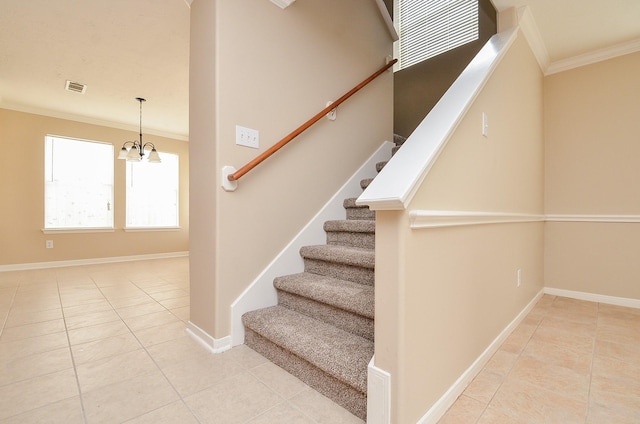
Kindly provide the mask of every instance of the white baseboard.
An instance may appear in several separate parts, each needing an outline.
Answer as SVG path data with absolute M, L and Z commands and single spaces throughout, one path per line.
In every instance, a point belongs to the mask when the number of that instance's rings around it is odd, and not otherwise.
M 158 259 L 162 259 L 189 256 L 189 251 L 184 251 L 180 252 L 172 252 L 164 253 L 114 257 L 94 258 L 63 261 L 59 261 L 32 263 L 0 265 L 0 272 L 9 271 L 17 271 L 38 269 L 88 265 L 111 263 L 136 261 Z
M 543 288 L 538 293 L 510 324 L 501 332 L 487 348 L 476 360 L 458 379 L 448 390 L 427 412 L 416 424 L 433 424 L 437 423 L 470 383 L 483 368 L 508 337 L 532 309 L 545 292 Z
M 211 353 L 221 353 L 232 348 L 231 341 L 231 336 L 227 336 L 220 339 L 215 339 L 206 332 L 190 321 L 186 330 L 189 335 Z
M 367 424 L 391 424 L 390 412 L 391 398 L 391 374 L 375 366 L 375 354 L 368 366 L 367 397 Z
M 231 306 L 231 325 L 232 345 L 234 346 L 244 343 L 244 328 L 241 318 L 244 313 L 277 304 L 277 295 L 273 283 L 274 278 L 279 276 L 302 272 L 304 268 L 303 260 L 300 256 L 299 251 L 302 246 L 326 243 L 326 234 L 323 229 L 324 221 L 344 219 L 345 213 L 343 206 L 344 199 L 350 197 L 357 197 L 362 191 L 359 181 L 375 175 L 375 163 L 390 159 L 392 143 L 386 140 L 378 149 L 359 169 L 294 238 L 258 276 L 234 302 Z
M 543 292 L 546 294 L 594 302 L 640 309 L 640 299 L 626 298 L 604 295 L 553 288 L 545 287 Z

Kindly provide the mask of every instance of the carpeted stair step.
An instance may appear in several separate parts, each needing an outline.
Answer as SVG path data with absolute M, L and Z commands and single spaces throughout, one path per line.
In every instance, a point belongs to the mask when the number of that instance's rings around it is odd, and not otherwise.
M 355 220 L 344 220 L 326 221 L 324 225 L 324 229 L 327 235 L 327 244 L 334 245 L 339 245 L 371 249 L 375 248 L 375 220 Z
M 334 245 L 317 245 L 315 246 L 303 246 L 300 250 L 300 254 L 304 261 L 304 271 L 362 284 L 374 285 L 374 279 L 375 253 L 373 249 L 366 249 L 353 247 Z
M 406 137 L 396 134 L 394 134 L 394 136 L 393 141 L 396 146 L 401 146 L 407 139 Z
M 394 134 L 394 142 L 395 146 L 393 147 L 392 148 L 392 156 L 396 154 L 396 153 L 404 143 L 405 142 L 407 138 L 396 134 Z
M 360 185 L 363 190 L 367 188 L 373 180 L 373 178 L 368 178 L 360 181 Z
M 365 220 L 375 220 L 375 211 L 371 211 L 367 205 L 356 205 L 356 198 L 348 198 L 344 200 L 343 205 L 346 211 L 346 219 Z
M 374 337 L 374 287 L 306 272 L 275 278 L 274 285 L 278 292 L 278 304 L 334 326 L 373 341 Z
M 307 384 L 361 418 L 366 419 L 367 366 L 374 352 L 373 342 L 281 306 L 275 306 L 243 314 L 242 320 L 245 327 L 245 343 L 250 347 Z

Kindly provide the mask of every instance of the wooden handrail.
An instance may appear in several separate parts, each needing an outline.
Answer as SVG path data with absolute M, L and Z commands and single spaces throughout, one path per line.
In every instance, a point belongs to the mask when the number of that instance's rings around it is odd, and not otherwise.
M 393 59 L 388 63 L 338 99 L 325 108 L 292 132 L 251 161 L 235 172 L 227 176 L 228 181 L 236 181 L 255 167 L 273 154 L 311 126 L 354 94 L 394 65 L 398 59 Z

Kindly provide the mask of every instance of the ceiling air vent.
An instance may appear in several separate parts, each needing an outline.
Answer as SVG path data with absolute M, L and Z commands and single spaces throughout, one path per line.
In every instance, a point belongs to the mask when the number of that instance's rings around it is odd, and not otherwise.
M 68 91 L 75 92 L 83 94 L 85 93 L 87 86 L 84 84 L 74 82 L 67 80 L 66 82 L 65 89 Z

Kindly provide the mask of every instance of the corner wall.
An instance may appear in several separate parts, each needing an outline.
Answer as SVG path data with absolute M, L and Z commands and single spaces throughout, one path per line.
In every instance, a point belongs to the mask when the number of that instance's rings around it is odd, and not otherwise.
M 546 172 L 545 208 L 550 220 L 546 225 L 545 246 L 545 285 L 550 288 L 640 300 L 640 262 L 636 259 L 640 248 L 640 148 L 639 137 L 640 131 L 639 106 L 640 92 L 640 53 L 634 53 L 605 61 L 547 76 L 545 80 Z
M 447 211 L 542 216 L 544 190 L 543 76 L 524 36 L 520 33 L 462 120 L 405 211 L 377 210 L 376 237 L 376 257 L 387 258 L 376 263 L 376 366 L 391 373 L 392 423 L 432 422 L 439 417 L 430 410 L 501 333 L 541 291 L 543 286 L 543 224 L 540 218 L 532 221 L 421 228 L 412 225 L 411 211 Z M 489 118 L 488 138 L 481 136 L 483 111 Z M 522 285 L 517 287 L 517 269 L 522 270 Z
M 123 231 L 126 217 L 125 162 L 114 159 L 114 232 L 45 234 L 41 231 L 44 226 L 44 139 L 47 134 L 113 143 L 116 156 L 124 141 L 138 138 L 138 131 L 129 131 L 4 109 L 0 109 L 0 145 L 3 153 L 0 157 L 0 195 L 1 201 L 0 240 L 0 266 L 7 265 L 26 267 L 30 264 L 63 261 L 86 260 L 156 254 L 182 253 L 189 251 L 189 174 L 188 142 L 152 135 L 145 135 L 145 140 L 153 142 L 159 150 L 178 154 L 180 158 L 180 230 L 128 232 Z M 45 249 L 45 240 L 54 240 L 54 249 Z
M 385 73 L 338 108 L 336 121 L 322 120 L 241 179 L 236 192 L 225 192 L 221 187 L 220 169 L 227 165 L 239 168 L 282 138 L 385 64 L 386 56 L 392 54 L 392 41 L 375 2 L 368 0 L 308 0 L 296 2 L 284 10 L 267 1 L 236 0 L 232 1 L 194 0 L 191 11 L 191 138 L 192 213 L 191 256 L 192 323 L 217 340 L 227 337 L 231 329 L 230 305 L 375 150 L 392 136 L 392 73 Z M 260 131 L 260 149 L 253 149 L 235 145 L 236 124 Z

